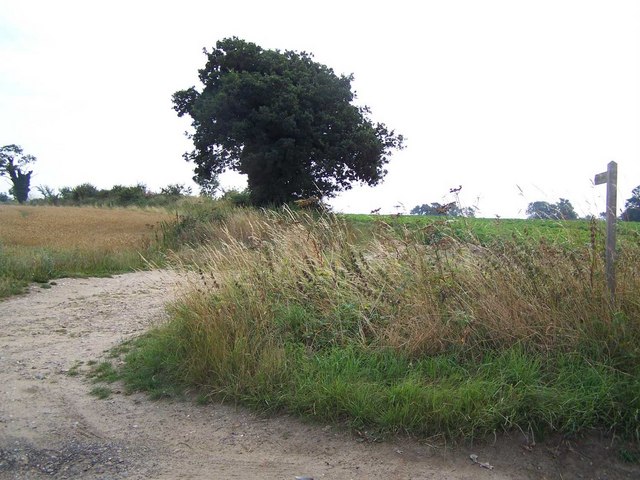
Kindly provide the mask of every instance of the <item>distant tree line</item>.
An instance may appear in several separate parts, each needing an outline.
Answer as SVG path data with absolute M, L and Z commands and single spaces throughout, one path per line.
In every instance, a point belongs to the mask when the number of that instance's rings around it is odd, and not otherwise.
M 475 207 L 461 207 L 455 202 L 444 204 L 433 202 L 434 203 L 418 205 L 411 209 L 410 214 L 418 215 L 439 216 L 464 217 L 475 217 Z
M 544 201 L 536 201 L 529 204 L 526 211 L 528 218 L 533 219 L 570 220 L 576 220 L 578 216 L 569 200 L 561 198 L 554 204 Z M 633 189 L 631 197 L 626 200 L 624 208 L 619 218 L 621 221 L 640 221 L 640 185 Z M 601 213 L 601 218 L 605 215 Z
M 31 203 L 57 205 L 89 205 L 112 206 L 160 206 L 168 204 L 182 197 L 192 195 L 192 189 L 182 184 L 171 184 L 161 188 L 159 192 L 152 192 L 142 182 L 132 186 L 116 185 L 109 189 L 99 189 L 90 183 L 84 183 L 73 187 L 64 187 L 57 191 L 47 186 L 40 186 L 36 187 L 42 198 L 32 200 Z
M 578 219 L 578 216 L 572 204 L 568 199 L 560 198 L 558 202 L 552 203 L 545 201 L 535 201 L 528 204 L 526 211 L 527 217 L 531 219 L 572 220 Z M 461 207 L 458 202 L 454 202 L 443 204 L 436 202 L 428 204 L 416 205 L 409 213 L 417 215 L 440 216 L 463 217 L 474 217 L 476 212 L 476 207 Z M 631 197 L 625 201 L 625 207 L 619 218 L 623 221 L 640 221 L 640 185 L 633 189 Z
M 536 201 L 529 204 L 526 210 L 526 213 L 529 219 L 540 219 L 563 220 L 574 220 L 578 219 L 578 216 L 569 200 L 561 198 L 554 204 L 544 201 Z

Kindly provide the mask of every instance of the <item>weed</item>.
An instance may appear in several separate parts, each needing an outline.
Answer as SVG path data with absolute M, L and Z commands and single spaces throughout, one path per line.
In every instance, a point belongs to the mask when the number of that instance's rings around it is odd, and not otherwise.
M 143 390 L 148 392 L 152 398 L 157 399 L 165 397 L 180 396 L 186 385 L 181 379 L 181 368 L 177 368 L 182 357 L 179 346 L 173 342 L 172 328 L 152 330 L 135 341 L 132 349 L 126 356 L 126 362 L 121 372 L 127 388 L 127 392 L 138 390 Z
M 76 361 L 67 372 L 67 376 L 69 376 L 74 377 L 79 375 L 80 373 L 80 369 L 83 363 L 82 361 Z
M 106 399 L 110 397 L 112 393 L 111 389 L 107 387 L 102 386 L 98 386 L 93 388 L 90 392 L 91 395 L 95 396 L 99 399 Z
M 87 375 L 94 383 L 103 382 L 108 383 L 112 383 L 116 381 L 121 379 L 121 374 L 109 361 L 105 361 L 100 363 L 94 364 L 90 370 Z
M 107 351 L 107 357 L 112 359 L 119 358 L 127 354 L 132 349 L 133 345 L 132 340 L 127 340 L 114 347 Z
M 620 448 L 618 452 L 618 456 L 623 462 L 636 464 L 640 463 L 640 450 L 634 449 Z

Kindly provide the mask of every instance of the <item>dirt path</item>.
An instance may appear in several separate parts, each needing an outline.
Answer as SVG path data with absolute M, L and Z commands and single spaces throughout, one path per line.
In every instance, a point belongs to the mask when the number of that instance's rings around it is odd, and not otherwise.
M 106 279 L 62 279 L 51 289 L 32 288 L 29 294 L 0 302 L 0 478 L 121 478 L 294 479 L 297 475 L 323 479 L 421 479 L 592 478 L 596 479 L 640 478 L 639 467 L 618 462 L 606 446 L 592 439 L 578 443 L 554 441 L 525 450 L 523 437 L 503 438 L 484 446 L 462 446 L 455 449 L 435 448 L 406 438 L 380 443 L 361 442 L 357 437 L 329 426 L 309 425 L 287 416 L 265 419 L 239 408 L 219 405 L 199 406 L 192 402 L 150 401 L 143 395 L 114 395 L 102 401 L 88 394 L 92 387 L 85 377 L 66 374 L 79 361 L 99 360 L 109 348 L 164 320 L 163 303 L 173 295 L 180 280 L 176 274 L 157 271 L 128 274 Z M 495 469 L 485 469 L 468 459 L 475 452 L 480 462 L 489 462 Z

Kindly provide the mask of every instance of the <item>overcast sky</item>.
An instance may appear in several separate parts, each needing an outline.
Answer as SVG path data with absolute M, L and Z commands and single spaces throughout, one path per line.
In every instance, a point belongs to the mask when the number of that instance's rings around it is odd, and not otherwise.
M 205 65 L 204 47 L 211 47 L 220 39 L 234 35 L 266 48 L 308 51 L 339 74 L 354 74 L 359 103 L 370 106 L 373 118 L 407 137 L 406 149 L 393 155 L 385 182 L 376 188 L 357 187 L 333 200 L 335 210 L 366 213 L 377 208 L 393 213 L 400 204 L 408 211 L 417 204 L 450 201 L 449 189 L 461 185 L 463 206 L 478 206 L 482 216 L 522 217 L 529 201 L 569 198 L 580 215 L 604 211 L 605 186 L 593 186 L 593 178 L 613 159 L 619 164 L 619 208 L 640 182 L 640 2 L 635 0 L 571 0 L 323 1 L 133 1 L 0 0 L 0 145 L 18 144 L 37 157 L 32 184 L 57 188 L 89 182 L 101 188 L 142 182 L 154 190 L 171 183 L 191 184 L 192 168 L 180 155 L 192 147 L 184 135 L 191 122 L 177 117 L 171 103 L 172 92 L 198 84 L 197 70 Z M 243 186 L 238 174 L 224 176 L 225 187 Z M 0 179 L 0 191 L 7 191 L 11 185 Z

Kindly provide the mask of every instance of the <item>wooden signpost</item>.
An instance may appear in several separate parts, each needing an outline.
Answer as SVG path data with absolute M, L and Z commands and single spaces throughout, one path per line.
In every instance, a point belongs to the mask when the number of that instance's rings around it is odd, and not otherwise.
M 606 198 L 606 217 L 607 227 L 606 250 L 606 274 L 607 284 L 610 292 L 612 304 L 616 303 L 615 302 L 616 280 L 615 275 L 616 232 L 616 221 L 617 183 L 617 163 L 611 160 L 607 167 L 607 171 L 596 175 L 594 179 L 595 185 L 606 183 L 607 187 Z

